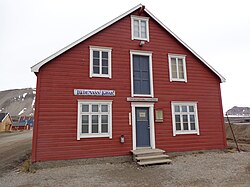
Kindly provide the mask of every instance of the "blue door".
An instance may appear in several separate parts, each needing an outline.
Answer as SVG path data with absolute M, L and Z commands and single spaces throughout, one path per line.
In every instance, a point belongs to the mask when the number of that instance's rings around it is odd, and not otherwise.
M 150 80 L 149 63 L 149 56 L 135 55 L 133 55 L 133 84 L 134 94 L 150 95 Z
M 135 108 L 136 116 L 136 147 L 150 147 L 150 131 L 149 114 L 149 108 L 145 107 L 137 107 Z

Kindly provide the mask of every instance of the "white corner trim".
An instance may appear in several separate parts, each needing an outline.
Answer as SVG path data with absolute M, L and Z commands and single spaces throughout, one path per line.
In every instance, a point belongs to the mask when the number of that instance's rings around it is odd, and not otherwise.
M 137 102 L 133 102 L 131 103 L 132 113 L 132 140 L 133 150 L 136 150 L 136 119 L 135 108 L 138 107 L 147 107 L 149 108 L 149 112 L 150 134 L 150 140 L 151 148 L 154 149 L 155 149 L 155 133 L 154 116 L 154 103 L 147 103 Z
M 107 23 L 103 25 L 95 30 L 86 35 L 72 43 L 60 50 L 48 57 L 36 64 L 31 67 L 31 71 L 34 72 L 39 72 L 39 70 L 42 66 L 48 62 L 66 51 L 85 40 L 97 33 L 116 22 L 128 15 L 132 13 L 134 11 L 143 6 L 142 4 L 139 4 L 126 12 Z M 190 51 L 192 53 L 199 59 L 210 69 L 219 77 L 222 83 L 226 81 L 226 79 L 217 71 L 201 57 L 192 49 L 175 34 L 167 27 L 157 18 L 148 10 L 145 7 L 144 11 L 157 22 L 168 32 Z
M 152 52 L 150 51 L 144 51 L 134 50 L 130 50 L 130 58 L 131 74 L 131 97 L 137 96 L 146 97 L 154 97 L 153 79 L 153 75 L 152 58 Z M 149 58 L 149 66 L 150 82 L 150 93 L 152 93 L 148 95 L 140 94 L 134 94 L 133 81 L 133 55 L 137 55 L 148 56 Z

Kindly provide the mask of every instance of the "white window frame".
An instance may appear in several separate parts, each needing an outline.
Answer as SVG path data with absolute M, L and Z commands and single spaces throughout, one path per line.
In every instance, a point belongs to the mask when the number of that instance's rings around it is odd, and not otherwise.
M 198 114 L 197 102 L 179 102 L 173 101 L 172 103 L 171 101 L 172 115 L 172 122 L 173 132 L 173 136 L 184 134 L 195 134 L 200 135 L 199 129 Z M 181 116 L 183 115 L 187 115 L 189 116 L 190 114 L 195 115 L 195 126 L 196 130 L 181 130 L 176 130 L 175 115 L 176 114 L 180 114 Z M 194 108 L 194 112 L 175 112 L 175 105 L 184 106 L 193 106 Z M 190 120 L 188 116 L 188 123 L 189 129 L 190 129 Z M 182 116 L 181 118 L 181 125 L 182 129 L 183 129 L 183 125 Z M 189 111 L 189 108 L 188 109 Z
M 172 54 L 168 54 L 169 69 L 170 79 L 171 82 L 174 81 L 187 82 L 187 78 L 186 63 L 186 55 Z M 179 78 L 178 63 L 177 66 L 177 78 L 173 78 L 172 73 L 171 58 L 175 58 L 182 59 L 183 63 L 184 77 L 183 79 Z
M 110 100 L 78 100 L 78 104 L 77 121 L 77 140 L 79 140 L 82 138 L 92 138 L 105 137 L 110 137 L 108 138 L 112 139 L 112 101 Z M 100 130 L 100 126 L 101 122 L 100 115 L 103 114 L 103 113 L 107 115 L 108 115 L 108 133 L 100 133 L 102 132 L 96 133 L 82 133 L 82 128 L 81 115 L 98 115 L 99 121 L 98 119 L 99 125 L 99 132 Z M 91 104 L 100 105 L 104 105 L 104 104 L 108 105 L 108 112 L 103 112 L 97 111 L 99 112 L 93 112 L 91 111 L 91 107 L 89 107 L 89 112 L 82 112 L 82 104 L 93 105 Z M 89 117 L 89 130 L 91 126 L 91 117 Z
M 131 74 L 131 97 L 137 96 L 144 97 L 154 97 L 153 81 L 153 77 L 152 62 L 152 52 L 148 51 L 144 51 L 130 50 L 130 58 Z M 148 56 L 149 58 L 149 66 L 150 82 L 150 94 L 134 94 L 133 81 L 133 55 L 137 55 Z
M 96 77 L 111 78 L 112 76 L 112 71 L 111 73 L 112 67 L 111 69 L 112 62 L 111 64 L 112 60 L 112 48 L 107 47 L 91 46 L 90 47 L 90 77 L 93 78 L 91 77 Z M 100 72 L 99 74 L 95 74 L 93 71 L 93 51 L 109 52 L 108 53 L 108 74 L 101 74 L 102 66 L 101 59 L 102 59 L 100 55 L 100 65 L 99 69 L 100 68 L 99 72 Z M 100 54 L 102 54 L 101 52 Z
M 149 42 L 149 19 L 148 17 L 132 16 L 131 17 L 131 34 L 132 40 L 144 40 Z M 142 38 L 141 35 L 141 21 L 145 21 L 146 23 L 146 32 L 147 36 L 146 38 Z M 140 35 L 139 37 L 135 37 L 134 34 L 134 20 L 138 20 L 139 22 L 139 35 Z

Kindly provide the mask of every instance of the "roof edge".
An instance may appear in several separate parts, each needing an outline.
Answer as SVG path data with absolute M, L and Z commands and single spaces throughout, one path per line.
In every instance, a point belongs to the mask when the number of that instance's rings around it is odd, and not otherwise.
M 35 72 L 39 72 L 40 67 L 41 67 L 48 62 L 66 51 L 78 44 L 92 36 L 97 33 L 109 26 L 126 16 L 144 5 L 140 4 L 138 4 L 138 5 L 129 10 L 117 17 L 113 19 L 107 23 L 99 27 L 93 31 L 77 40 L 74 42 L 70 44 L 58 51 L 41 61 L 31 67 L 31 71 L 35 73 Z
M 190 47 L 183 41 L 173 32 L 164 24 L 157 18 L 147 9 L 145 7 L 145 11 L 156 21 L 175 38 L 183 45 L 192 53 L 200 60 L 211 70 L 220 78 L 221 82 L 221 83 L 226 82 L 226 79 L 216 70 L 200 56 Z

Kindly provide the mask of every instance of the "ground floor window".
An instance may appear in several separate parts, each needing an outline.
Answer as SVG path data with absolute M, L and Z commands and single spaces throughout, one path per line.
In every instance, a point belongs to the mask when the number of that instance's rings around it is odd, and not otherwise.
M 77 131 L 78 129 L 77 139 L 80 140 L 80 138 L 97 137 L 107 137 L 112 138 L 112 101 L 78 101 L 78 122 Z
M 198 134 L 199 136 L 198 114 L 197 109 L 197 103 L 195 102 L 172 102 L 172 113 L 173 131 L 173 135 L 176 136 L 178 134 Z

